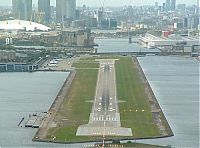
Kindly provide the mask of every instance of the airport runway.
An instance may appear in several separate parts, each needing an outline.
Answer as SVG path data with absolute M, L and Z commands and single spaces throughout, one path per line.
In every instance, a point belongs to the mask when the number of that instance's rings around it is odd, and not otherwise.
M 98 61 L 100 62 L 100 66 L 98 74 L 98 78 L 97 82 L 95 99 L 94 100 L 91 114 L 90 115 L 89 123 L 86 125 L 81 125 L 78 129 L 76 135 L 79 136 L 132 136 L 132 130 L 129 128 L 125 128 L 121 127 L 120 117 L 117 98 L 116 92 L 116 88 L 115 63 L 115 59 L 99 59 Z

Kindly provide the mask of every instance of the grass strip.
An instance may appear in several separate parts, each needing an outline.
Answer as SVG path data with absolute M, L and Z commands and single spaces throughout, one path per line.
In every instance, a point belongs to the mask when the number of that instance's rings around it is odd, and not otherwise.
M 85 70 L 81 69 L 81 70 L 78 69 L 75 77 L 69 90 L 68 94 L 65 99 L 62 105 L 57 113 L 55 120 L 60 122 L 58 123 L 56 128 L 50 128 L 49 132 L 48 133 L 47 139 L 51 139 L 55 136 L 57 141 L 71 141 L 69 142 L 89 139 L 91 138 L 85 137 L 77 137 L 76 134 L 77 129 L 79 125 L 87 124 L 89 120 L 89 116 L 91 111 L 92 105 L 92 103 L 89 103 L 88 100 L 93 100 L 95 95 L 96 83 L 97 79 L 98 69 L 91 69 Z
M 122 126 L 132 128 L 134 138 L 144 138 L 154 136 L 159 136 L 159 130 L 155 124 L 154 123 L 152 115 L 150 108 L 150 105 L 148 104 L 147 95 L 145 92 L 144 84 L 142 82 L 140 76 L 136 67 L 133 63 L 131 57 L 120 57 L 120 60 L 116 61 L 116 76 L 117 90 L 118 100 L 126 101 L 123 103 L 119 103 L 120 114 Z
M 90 62 L 80 62 L 82 61 L 74 63 L 73 62 L 72 67 L 79 68 L 99 68 L 99 62 L 94 62 L 96 61 Z

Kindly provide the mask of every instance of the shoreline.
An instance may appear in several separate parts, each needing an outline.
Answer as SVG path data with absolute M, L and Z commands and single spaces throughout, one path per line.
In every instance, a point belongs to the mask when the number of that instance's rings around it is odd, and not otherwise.
M 122 138 L 111 138 L 104 140 L 107 141 L 118 140 L 122 141 L 127 140 L 137 140 L 152 139 L 165 138 L 174 136 L 174 135 L 170 127 L 158 102 L 152 89 L 138 60 L 136 57 L 131 58 L 133 62 L 133 66 L 136 66 L 141 77 L 141 81 L 144 86 L 145 90 L 145 92 L 147 95 L 148 103 L 149 103 L 152 110 L 151 109 L 152 116 L 153 114 L 157 117 L 156 118 L 161 120 L 161 122 L 157 121 L 154 121 L 159 129 L 161 134 L 160 136 L 146 137 L 132 138 L 134 137 L 126 138 L 128 137 Z M 47 120 L 42 123 L 42 125 L 38 130 L 35 135 L 32 141 L 37 142 L 46 142 L 55 143 L 66 144 L 85 143 L 98 142 L 102 141 L 101 139 L 93 140 L 75 141 L 67 142 L 55 140 L 46 139 L 45 137 L 46 137 L 48 130 L 51 126 L 56 115 L 56 113 L 61 105 L 64 99 L 75 76 L 76 71 L 71 71 L 68 77 L 65 81 L 56 98 L 51 106 L 49 110 L 50 115 Z M 63 90 L 65 95 L 64 96 L 60 97 L 61 93 L 63 95 Z M 67 84 L 67 88 L 65 88 L 66 86 Z
M 102 142 L 102 139 L 96 140 L 91 140 L 77 141 L 71 142 L 73 141 L 69 142 L 59 141 L 57 139 L 57 141 L 42 139 L 34 139 L 33 142 L 44 142 L 49 143 L 64 144 L 71 144 L 86 143 L 101 142 Z M 154 139 L 161 139 L 171 137 L 173 136 L 156 136 L 154 137 L 138 138 L 122 138 L 116 139 L 118 138 L 114 139 L 111 138 L 109 139 L 110 138 L 103 140 L 108 142 L 109 141 L 118 140 L 122 141 L 133 140 L 145 140 L 149 139 L 147 140 Z
M 149 102 L 150 105 L 152 110 L 151 109 L 152 113 L 153 114 L 157 114 L 154 116 L 159 116 L 159 118 L 161 121 L 162 122 L 156 121 L 157 122 L 157 126 L 161 128 L 161 132 L 163 132 L 164 135 L 162 136 L 170 137 L 174 136 L 174 134 L 164 114 L 156 97 L 150 84 L 137 58 L 136 57 L 131 59 L 133 59 L 133 62 L 135 62 L 139 73 L 141 74 L 141 79 L 143 79 L 143 82 L 145 86 L 145 90 L 148 96 Z M 163 129 L 165 131 L 162 131 Z
M 65 98 L 65 97 L 67 94 L 71 84 L 75 76 L 76 72 L 75 70 L 71 70 L 68 76 L 63 84 L 54 101 L 50 107 L 48 111 L 48 117 L 45 119 L 44 120 L 34 136 L 32 140 L 33 141 L 43 141 L 42 138 L 43 140 L 46 136 L 49 128 L 52 126 L 53 122 L 54 119 L 58 110 Z M 46 142 L 48 142 L 47 140 Z

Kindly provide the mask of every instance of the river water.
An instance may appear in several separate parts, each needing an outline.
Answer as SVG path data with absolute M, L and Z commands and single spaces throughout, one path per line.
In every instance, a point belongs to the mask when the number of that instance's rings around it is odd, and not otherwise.
M 0 147 L 48 147 L 61 146 L 59 145 L 50 144 L 42 143 L 35 143 L 31 140 L 37 129 L 27 128 L 17 126 L 21 119 L 24 117 L 26 122 L 29 114 L 38 113 L 43 112 L 48 110 L 55 98 L 63 84 L 69 73 L 63 72 L 36 72 L 34 73 L 0 73 Z
M 152 140 L 143 140 L 139 142 L 147 143 L 170 145 L 178 147 L 198 147 L 199 135 L 199 63 L 192 58 L 165 56 L 166 57 L 156 56 L 148 56 L 139 58 L 142 67 L 152 88 L 175 135 L 174 137 Z M 82 145 L 64 145 L 32 142 L 31 140 L 37 129 L 18 127 L 17 125 L 24 116 L 26 121 L 29 114 L 42 112 L 48 110 L 69 73 L 59 72 L 36 72 L 34 73 L 0 73 L 0 147 L 75 147 L 79 147 Z M 128 39 L 99 39 L 95 41 L 100 45 L 98 52 L 114 52 L 123 50 L 128 51 L 133 51 L 150 50 L 139 47 L 135 44 L 128 44 Z M 156 49 L 152 51 L 158 51 Z
M 155 52 L 159 52 L 159 50 L 157 49 L 152 49 L 150 50 L 146 48 L 141 47 L 134 43 L 130 44 L 128 43 L 128 39 L 126 38 L 117 38 L 115 39 L 96 39 L 95 42 L 96 43 L 99 45 L 98 49 L 98 53 L 115 52 L 149 52 L 147 51 Z M 132 41 L 138 41 L 138 38 L 133 38 Z
M 139 58 L 142 67 L 149 82 L 166 117 L 173 131 L 175 136 L 173 137 L 156 140 L 143 140 L 143 142 L 162 144 L 166 145 L 170 145 L 178 147 L 186 147 L 199 148 L 199 62 L 191 58 L 178 57 L 174 57 L 166 56 L 168 57 L 156 56 L 150 56 L 152 57 L 146 56 L 148 57 Z

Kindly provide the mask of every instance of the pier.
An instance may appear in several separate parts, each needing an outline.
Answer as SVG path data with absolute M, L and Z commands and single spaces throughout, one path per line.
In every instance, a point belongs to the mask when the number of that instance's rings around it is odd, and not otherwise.
M 35 114 L 31 115 L 29 115 L 29 119 L 28 120 L 25 124 L 25 127 L 39 128 L 45 118 L 47 118 L 48 114 L 46 113 L 40 113 L 39 115 Z
M 25 127 L 33 127 L 33 126 L 37 119 L 37 116 L 33 115 L 31 115 L 26 123 L 25 122 Z

